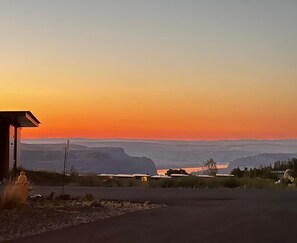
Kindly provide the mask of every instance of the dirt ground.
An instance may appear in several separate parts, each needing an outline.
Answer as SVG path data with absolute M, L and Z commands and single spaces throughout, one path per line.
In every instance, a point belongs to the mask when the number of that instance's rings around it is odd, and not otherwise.
M 66 227 L 19 239 L 12 241 L 18 243 L 48 243 L 67 242 L 76 243 L 86 242 L 95 243 L 99 242 L 120 243 L 134 242 L 151 243 L 207 242 L 239 242 L 244 243 L 259 242 L 263 243 L 280 242 L 296 242 L 296 237 L 294 233 L 296 229 L 297 207 L 297 191 L 267 190 L 223 189 L 149 188 L 122 188 L 74 187 L 67 187 L 66 192 L 74 196 L 83 195 L 87 193 L 93 194 L 96 198 L 136 202 L 142 204 L 148 201 L 153 204 L 166 205 L 148 210 L 139 210 L 132 213 L 126 213 L 118 216 L 83 224 L 79 224 L 71 227 Z M 34 187 L 32 192 L 47 195 L 52 191 L 59 191 L 59 187 Z
M 75 199 L 77 200 L 49 200 L 31 201 L 26 205 L 22 205 L 17 208 L 8 210 L 6 209 L 0 209 L 0 241 L 11 240 L 21 238 L 26 236 L 35 235 L 44 232 L 51 231 L 84 223 L 87 223 L 120 215 L 141 210 L 153 208 L 158 206 L 147 203 L 132 203 L 128 201 L 110 200 L 109 201 L 103 200 L 94 200 L 88 201 Z

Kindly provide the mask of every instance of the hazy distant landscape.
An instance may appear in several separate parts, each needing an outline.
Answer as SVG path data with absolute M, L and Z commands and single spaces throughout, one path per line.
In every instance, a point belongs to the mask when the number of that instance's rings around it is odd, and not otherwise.
M 72 144 L 69 149 L 67 168 L 68 166 L 68 171 L 73 170 L 77 172 L 84 173 L 127 173 L 131 174 L 138 173 L 143 173 L 153 175 L 157 174 L 155 164 L 151 159 L 144 157 L 133 157 L 125 153 L 123 148 L 113 147 L 89 147 L 81 145 Z M 64 144 L 59 143 L 57 144 L 22 144 L 22 156 L 20 165 L 25 168 L 36 170 L 45 170 L 61 172 L 63 167 L 64 151 Z
M 218 163 L 230 163 L 228 169 L 223 172 L 228 172 L 233 168 L 238 167 L 246 167 L 250 168 L 268 165 L 280 160 L 286 160 L 297 156 L 297 140 L 251 140 L 217 141 L 189 141 L 135 140 L 111 140 L 89 139 L 70 139 L 69 165 L 69 169 L 71 165 L 81 172 L 114 173 L 146 173 L 153 174 L 159 169 L 201 166 L 207 159 L 212 158 Z M 23 140 L 21 165 L 33 169 L 46 169 L 60 171 L 63 159 L 63 148 L 67 139 L 39 139 L 37 140 Z

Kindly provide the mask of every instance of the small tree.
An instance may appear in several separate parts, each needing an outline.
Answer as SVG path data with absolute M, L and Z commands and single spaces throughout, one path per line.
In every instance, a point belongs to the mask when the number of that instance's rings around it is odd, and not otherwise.
M 204 162 L 204 174 L 209 175 L 215 176 L 217 174 L 218 170 L 216 164 L 216 163 L 211 157 L 210 159 Z
M 73 165 L 72 165 L 70 169 L 70 178 L 72 179 L 76 179 L 78 177 L 78 173 Z
M 235 175 L 233 176 L 240 178 L 244 176 L 245 175 L 245 171 L 243 171 L 238 167 L 233 169 L 232 168 L 231 175 Z

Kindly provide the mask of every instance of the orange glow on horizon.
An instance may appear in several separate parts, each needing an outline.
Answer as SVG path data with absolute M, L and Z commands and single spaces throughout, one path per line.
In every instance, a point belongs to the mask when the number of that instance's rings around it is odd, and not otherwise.
M 170 168 L 170 169 L 175 169 L 180 170 L 178 169 L 183 169 L 189 174 L 193 173 L 194 172 L 201 172 L 207 169 L 205 168 L 207 167 L 201 166 L 197 167 L 191 167 L 175 168 Z M 228 168 L 229 163 L 221 163 L 216 165 L 217 169 L 224 169 Z M 168 167 L 168 169 L 159 169 L 157 170 L 157 174 L 161 175 L 165 175 L 166 173 L 169 169 Z
M 7 2 L 0 3 L 1 18 L 0 61 L 0 110 L 30 110 L 42 123 L 38 129 L 23 129 L 23 138 L 58 138 L 67 137 L 157 139 L 198 140 L 252 139 L 297 139 L 297 103 L 296 88 L 297 72 L 296 45 L 297 29 L 295 25 L 296 13 L 290 11 L 294 9 L 295 4 L 268 5 L 254 0 L 243 4 L 235 4 L 230 1 L 219 1 L 215 4 L 192 1 L 190 5 L 176 0 L 171 9 L 165 4 L 160 4 L 154 1 L 135 4 L 118 4 L 112 1 L 107 1 L 103 8 L 99 2 L 91 1 L 87 4 L 82 1 L 69 8 L 67 3 L 61 0 L 59 4 L 54 1 L 36 4 Z M 275 18 L 276 11 L 282 18 Z

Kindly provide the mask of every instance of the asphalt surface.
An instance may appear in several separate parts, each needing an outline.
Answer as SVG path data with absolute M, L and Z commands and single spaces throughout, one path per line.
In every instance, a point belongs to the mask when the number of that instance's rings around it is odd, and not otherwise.
M 154 209 L 135 212 L 116 217 L 45 233 L 21 239 L 13 242 L 43 243 L 54 242 L 128 242 L 154 243 L 159 242 L 231 242 L 297 242 L 296 230 L 297 222 L 297 191 L 242 190 L 234 189 L 162 189 L 140 188 L 97 188 L 75 187 L 66 189 L 66 193 L 73 195 L 83 195 L 91 192 L 94 196 L 104 199 L 112 199 L 129 200 L 137 202 L 149 201 L 153 203 L 166 204 L 166 206 Z M 33 192 L 45 194 L 49 194 L 52 190 L 60 194 L 60 188 L 40 187 L 35 187 Z

